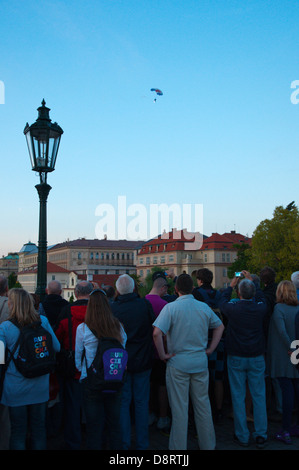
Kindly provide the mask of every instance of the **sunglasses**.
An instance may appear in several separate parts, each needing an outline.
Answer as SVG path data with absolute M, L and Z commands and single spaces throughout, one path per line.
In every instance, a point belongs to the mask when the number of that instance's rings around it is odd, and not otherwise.
M 90 296 L 96 292 L 99 292 L 105 295 L 106 296 L 107 296 L 106 292 L 104 290 L 97 288 L 98 289 L 94 289 L 89 295 Z

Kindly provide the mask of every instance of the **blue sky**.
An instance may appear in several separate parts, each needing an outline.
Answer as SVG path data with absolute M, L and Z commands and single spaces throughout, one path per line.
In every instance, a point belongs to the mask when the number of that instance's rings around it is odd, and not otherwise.
M 291 83 L 299 78 L 299 43 L 298 39 L 299 5 L 295 0 L 256 1 L 212 0 L 42 0 L 1 0 L 0 80 L 5 85 L 5 103 L 0 105 L 1 163 L 1 192 L 2 196 L 0 257 L 11 251 L 19 251 L 24 243 L 38 240 L 38 199 L 35 187 L 39 179 L 31 169 L 23 128 L 26 123 L 32 124 L 37 118 L 37 108 L 44 97 L 50 109 L 50 117 L 64 129 L 55 171 L 47 177 L 52 188 L 48 200 L 48 245 L 80 237 L 94 238 L 97 222 L 96 209 L 99 204 L 110 204 L 117 208 L 118 196 L 126 196 L 127 205 L 140 204 L 149 210 L 150 204 L 203 204 L 203 234 L 235 230 L 250 236 L 261 220 L 271 218 L 275 207 L 298 199 L 299 105 L 291 103 Z M 160 88 L 164 94 L 155 103 L 151 87 Z

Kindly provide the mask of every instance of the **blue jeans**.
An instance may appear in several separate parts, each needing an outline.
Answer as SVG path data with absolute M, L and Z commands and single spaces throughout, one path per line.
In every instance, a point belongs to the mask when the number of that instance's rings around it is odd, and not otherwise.
M 122 390 L 120 421 L 122 436 L 123 449 L 128 450 L 131 444 L 131 403 L 134 403 L 135 420 L 136 440 L 136 449 L 140 450 L 144 450 L 148 449 L 149 443 L 148 423 L 149 413 L 150 378 L 151 369 L 140 373 L 132 373 L 128 372 L 125 383 Z
M 252 397 L 254 422 L 255 431 L 252 437 L 260 436 L 267 439 L 267 417 L 266 404 L 265 381 L 265 365 L 264 356 L 250 357 L 241 357 L 228 355 L 227 360 L 228 373 L 234 416 L 234 423 L 235 433 L 238 439 L 244 443 L 248 442 L 250 433 L 248 429 L 245 405 L 246 389 L 246 380 Z
M 90 391 L 86 380 L 83 380 L 83 403 L 86 421 L 86 443 L 87 449 L 98 450 L 103 449 L 104 441 L 104 437 L 107 430 L 109 449 L 116 450 L 120 450 L 122 445 L 121 436 L 119 425 L 121 400 L 121 392 L 110 393 Z
M 9 413 L 11 425 L 10 450 L 26 450 L 26 439 L 28 428 L 30 431 L 30 450 L 46 450 L 47 446 L 46 423 L 46 418 L 47 402 L 43 403 L 13 407 L 9 407 Z

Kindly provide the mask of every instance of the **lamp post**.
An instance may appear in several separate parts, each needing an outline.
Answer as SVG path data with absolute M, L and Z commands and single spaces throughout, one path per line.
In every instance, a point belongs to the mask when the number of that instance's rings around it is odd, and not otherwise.
M 40 205 L 39 216 L 38 264 L 37 281 L 36 295 L 39 295 L 41 302 L 44 298 L 47 282 L 47 201 L 48 195 L 52 187 L 47 184 L 47 173 L 54 171 L 61 137 L 63 130 L 56 122 L 52 124 L 49 114 L 50 109 L 46 107 L 44 99 L 38 109 L 38 117 L 35 123 L 29 126 L 28 122 L 23 130 L 26 137 L 32 168 L 32 170 L 40 174 L 40 183 L 35 186 L 38 192 Z

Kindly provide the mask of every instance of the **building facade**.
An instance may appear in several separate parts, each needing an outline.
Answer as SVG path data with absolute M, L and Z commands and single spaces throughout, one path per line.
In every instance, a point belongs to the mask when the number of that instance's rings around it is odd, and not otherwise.
M 204 267 L 210 269 L 213 273 L 213 286 L 219 289 L 228 286 L 230 282 L 227 274 L 227 270 L 235 260 L 237 256 L 237 250 L 234 245 L 242 243 L 251 243 L 249 238 L 234 231 L 222 234 L 214 233 L 209 237 L 203 236 L 203 242 L 201 247 L 193 250 L 186 248 L 186 242 L 189 238 L 186 240 L 182 230 L 179 238 L 176 230 L 175 237 L 173 232 L 168 233 L 168 238 L 159 236 L 147 242 L 139 249 L 137 259 L 137 274 L 143 279 L 150 273 L 152 268 L 158 266 L 164 269 L 171 269 L 175 275 L 186 273 L 194 276 L 197 270 Z
M 95 275 L 114 274 L 136 274 L 136 265 L 137 251 L 140 247 L 142 242 L 122 240 L 110 240 L 106 239 L 100 240 L 91 240 L 80 238 L 80 239 L 69 241 L 52 246 L 48 250 L 47 256 L 49 261 L 70 271 L 74 271 L 78 274 L 83 274 L 87 276 Z

